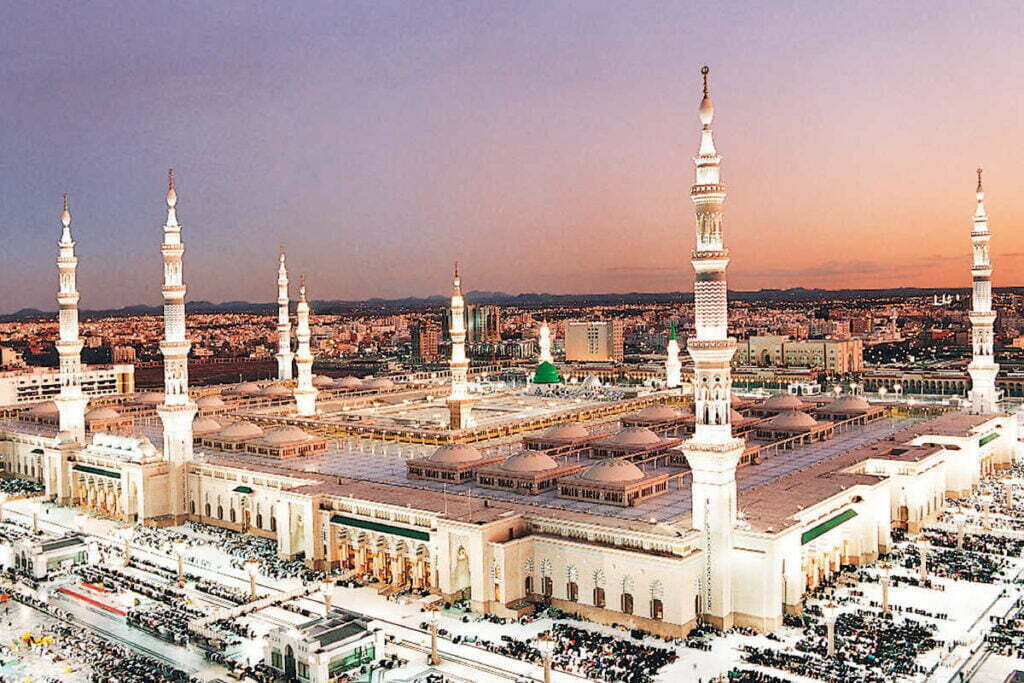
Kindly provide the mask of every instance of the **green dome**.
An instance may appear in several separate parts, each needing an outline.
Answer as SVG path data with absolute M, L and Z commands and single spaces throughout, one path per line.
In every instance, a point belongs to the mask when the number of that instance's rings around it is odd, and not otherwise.
M 538 365 L 534 375 L 533 382 L 538 384 L 557 383 L 561 381 L 559 373 L 555 365 L 546 360 Z

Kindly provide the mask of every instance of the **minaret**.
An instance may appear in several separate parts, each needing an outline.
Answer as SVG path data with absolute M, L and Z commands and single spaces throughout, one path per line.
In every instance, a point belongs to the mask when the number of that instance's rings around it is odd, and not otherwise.
M 316 412 L 316 405 L 317 391 L 312 384 L 312 370 L 313 358 L 310 348 L 309 306 L 306 299 L 306 291 L 303 275 L 300 279 L 299 298 L 297 306 L 297 324 L 296 328 L 297 352 L 295 357 L 297 369 L 297 386 L 294 393 L 298 416 L 314 416 Z
M 735 470 L 744 448 L 743 441 L 732 436 L 730 421 L 730 362 L 735 350 L 735 340 L 728 337 L 726 267 L 729 260 L 723 239 L 722 216 L 725 188 L 720 179 L 720 158 L 714 146 L 711 126 L 714 112 L 708 86 L 708 69 L 705 65 L 701 71 L 704 78 L 704 90 L 699 112 L 702 128 L 699 152 L 695 158 L 696 178 L 691 193 L 696 213 L 696 247 L 692 254 L 692 264 L 695 270 L 694 298 L 696 335 L 688 340 L 688 351 L 694 363 L 693 388 L 696 420 L 694 434 L 681 447 L 693 471 L 692 496 L 692 525 L 703 532 L 704 568 L 702 583 L 701 610 L 705 621 L 726 630 L 733 622 L 732 570 L 733 530 L 736 518 L 736 495 Z
M 81 378 L 81 352 L 83 344 L 79 336 L 78 302 L 79 298 L 76 281 L 77 260 L 74 250 L 75 244 L 70 231 L 71 217 L 68 205 L 68 195 L 64 194 L 64 209 L 61 215 L 62 233 L 58 243 L 59 253 L 56 261 L 59 274 L 59 289 L 57 297 L 59 306 L 59 338 L 56 343 L 60 365 L 60 393 L 56 400 L 59 413 L 59 430 L 70 432 L 78 443 L 85 443 L 85 428 L 84 413 L 88 399 L 82 394 Z
M 997 314 L 992 307 L 990 248 L 989 244 L 991 236 L 984 204 L 984 193 L 982 185 L 982 169 L 979 167 L 976 192 L 977 206 L 973 219 L 973 228 L 971 234 L 973 261 L 971 270 L 973 283 L 972 309 L 969 316 L 972 324 L 972 359 L 967 368 L 972 381 L 972 387 L 968 395 L 971 405 L 971 412 L 975 414 L 986 414 L 998 411 L 995 380 L 999 367 L 994 361 L 993 344 L 993 324 Z
M 551 340 L 549 327 L 545 319 L 539 329 L 538 345 L 539 351 L 538 363 L 545 363 L 543 362 L 553 363 L 553 357 L 551 351 Z
M 190 344 L 186 337 L 184 297 L 187 289 L 183 283 L 182 260 L 184 246 L 181 240 L 181 229 L 176 216 L 176 197 L 173 169 L 168 172 L 167 217 L 161 249 L 164 265 L 164 283 L 162 289 L 164 301 L 164 339 L 159 346 L 164 360 L 165 399 L 156 409 L 163 425 L 163 457 L 172 464 L 169 474 L 170 496 L 168 513 L 176 521 L 183 519 L 187 510 L 186 500 L 187 464 L 193 457 L 192 421 L 198 408 L 190 398 L 188 390 L 188 356 Z
M 453 292 L 450 305 L 450 321 L 449 330 L 451 341 L 451 358 L 450 362 L 451 382 L 451 390 L 448 402 L 451 429 L 463 429 L 473 426 L 471 411 L 471 402 L 468 389 L 468 360 L 465 353 L 465 339 L 466 335 L 464 313 L 464 303 L 461 291 L 458 263 L 456 263 L 453 284 Z
M 283 245 L 280 249 L 278 279 L 278 321 L 277 326 L 279 351 L 276 356 L 278 364 L 278 380 L 292 380 L 292 363 L 295 355 L 291 352 L 288 284 L 288 279 L 285 261 L 285 253 Z
M 679 345 L 677 339 L 676 326 L 674 320 L 670 326 L 670 330 L 669 339 L 667 345 L 667 359 L 665 364 L 666 380 L 666 386 L 671 389 L 678 388 L 681 382 L 681 362 L 679 358 Z

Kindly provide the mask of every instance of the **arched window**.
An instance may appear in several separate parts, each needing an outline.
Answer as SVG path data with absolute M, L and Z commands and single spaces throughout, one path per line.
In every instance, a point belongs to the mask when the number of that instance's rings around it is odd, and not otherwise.
M 263 522 L 262 513 L 258 512 L 256 516 L 256 527 L 262 529 L 263 527 Z
M 276 517 L 272 516 L 271 515 L 270 522 L 270 529 L 272 532 L 276 532 L 277 528 Z
M 205 505 L 205 515 L 208 519 L 211 515 L 211 506 L 209 502 L 208 501 Z
M 621 597 L 621 611 L 626 614 L 633 614 L 633 596 L 629 593 L 623 593 Z
M 236 520 L 236 512 L 234 508 L 232 507 L 229 511 L 230 522 L 235 524 Z
M 222 520 L 223 520 L 224 517 L 223 512 L 223 506 L 219 504 L 217 510 L 217 519 Z
M 194 501 L 190 501 L 189 505 L 190 509 L 190 514 L 194 515 L 195 513 L 195 501 L 193 500 Z
M 650 602 L 650 615 L 652 619 L 659 620 L 663 619 L 663 604 L 661 600 L 653 597 Z
M 595 587 L 593 593 L 593 602 L 596 607 L 605 607 L 605 593 L 604 588 L 600 587 Z
M 552 578 L 548 576 L 544 576 L 542 580 L 543 595 L 548 598 L 552 597 L 553 591 L 553 582 Z
M 569 581 L 566 586 L 566 592 L 567 600 L 574 602 L 578 600 L 578 585 L 574 581 Z
M 534 583 L 532 575 L 527 575 L 524 581 L 524 585 L 526 594 L 530 594 L 534 593 Z

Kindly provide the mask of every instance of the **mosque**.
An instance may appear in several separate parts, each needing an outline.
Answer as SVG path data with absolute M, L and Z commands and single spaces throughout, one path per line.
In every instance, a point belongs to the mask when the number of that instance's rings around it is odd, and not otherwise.
M 945 499 L 973 489 L 983 474 L 1009 466 L 1019 446 L 1016 417 L 1000 411 L 993 348 L 988 221 L 979 171 L 973 227 L 973 352 L 968 410 L 916 417 L 853 395 L 743 398 L 732 393 L 730 365 L 737 343 L 729 336 L 723 210 L 726 194 L 712 132 L 714 113 L 705 66 L 695 181 L 690 192 L 696 211 L 695 334 L 685 345 L 694 365 L 688 382 L 672 330 L 663 389 L 619 396 L 594 384 L 566 393 L 550 351 L 550 330 L 543 324 L 533 391 L 476 392 L 465 350 L 460 275 L 456 265 L 451 302 L 451 364 L 446 386 L 410 378 L 332 379 L 313 375 L 306 283 L 299 286 L 293 354 L 288 275 L 283 250 L 278 266 L 277 380 L 197 388 L 189 387 L 182 235 L 173 172 L 169 176 L 162 253 L 164 268 L 164 391 L 107 396 L 91 405 L 83 393 L 75 247 L 66 200 L 58 245 L 60 394 L 54 401 L 19 407 L 0 426 L 0 455 L 6 474 L 41 482 L 49 499 L 130 524 L 173 525 L 192 520 L 275 539 L 281 557 L 377 578 L 385 591 L 414 586 L 469 600 L 476 611 L 513 617 L 546 602 L 589 619 L 678 637 L 700 622 L 771 630 L 802 607 L 802 595 L 844 565 L 871 562 L 890 548 L 893 528 L 914 532 L 942 510 Z

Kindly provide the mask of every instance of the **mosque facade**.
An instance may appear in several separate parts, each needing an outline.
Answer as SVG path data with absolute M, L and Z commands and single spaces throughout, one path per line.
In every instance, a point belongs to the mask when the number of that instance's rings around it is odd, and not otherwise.
M 448 418 L 446 441 L 427 457 L 405 461 L 399 474 L 379 474 L 305 466 L 303 457 L 350 458 L 327 447 L 332 404 L 343 400 L 372 412 L 375 403 L 418 402 L 433 410 L 431 391 L 381 378 L 338 382 L 313 376 L 305 282 L 299 287 L 295 355 L 291 350 L 287 279 L 283 253 L 279 262 L 278 377 L 274 383 L 189 388 L 182 230 L 177 218 L 177 193 L 170 173 L 163 237 L 165 391 L 126 395 L 92 417 L 82 394 L 74 246 L 66 203 L 59 244 L 61 392 L 54 405 L 39 404 L 0 424 L 0 455 L 6 474 L 41 482 L 49 499 L 130 524 L 173 525 L 189 520 L 274 539 L 281 558 L 302 558 L 309 566 L 376 578 L 383 586 L 425 588 L 447 598 L 467 598 L 476 611 L 514 617 L 544 602 L 597 622 L 621 624 L 678 637 L 701 621 L 724 627 L 735 624 L 771 631 L 787 613 L 801 611 L 803 594 L 844 566 L 871 562 L 890 548 L 892 529 L 915 531 L 941 512 L 946 498 L 970 491 L 985 473 L 1010 466 L 1018 447 L 1017 420 L 998 410 L 992 359 L 989 236 L 980 183 L 973 233 L 975 293 L 971 409 L 885 428 L 884 409 L 856 397 L 776 397 L 760 402 L 738 399 L 731 390 L 730 361 L 737 345 L 729 338 L 721 162 L 712 134 L 714 111 L 705 68 L 699 147 L 691 196 L 696 212 L 695 274 L 696 332 L 686 345 L 694 364 L 691 407 L 682 399 L 677 356 L 666 369 L 670 386 L 638 401 L 608 401 L 604 408 L 543 415 L 523 434 L 507 428 L 500 443 L 465 443 L 465 430 L 496 411 L 469 386 L 459 271 L 453 281 L 451 374 L 437 409 Z M 829 456 L 809 457 L 814 443 L 870 429 L 878 434 Z M 759 473 L 758 464 L 770 458 L 794 465 L 772 478 Z M 543 327 L 540 362 L 554 366 Z

